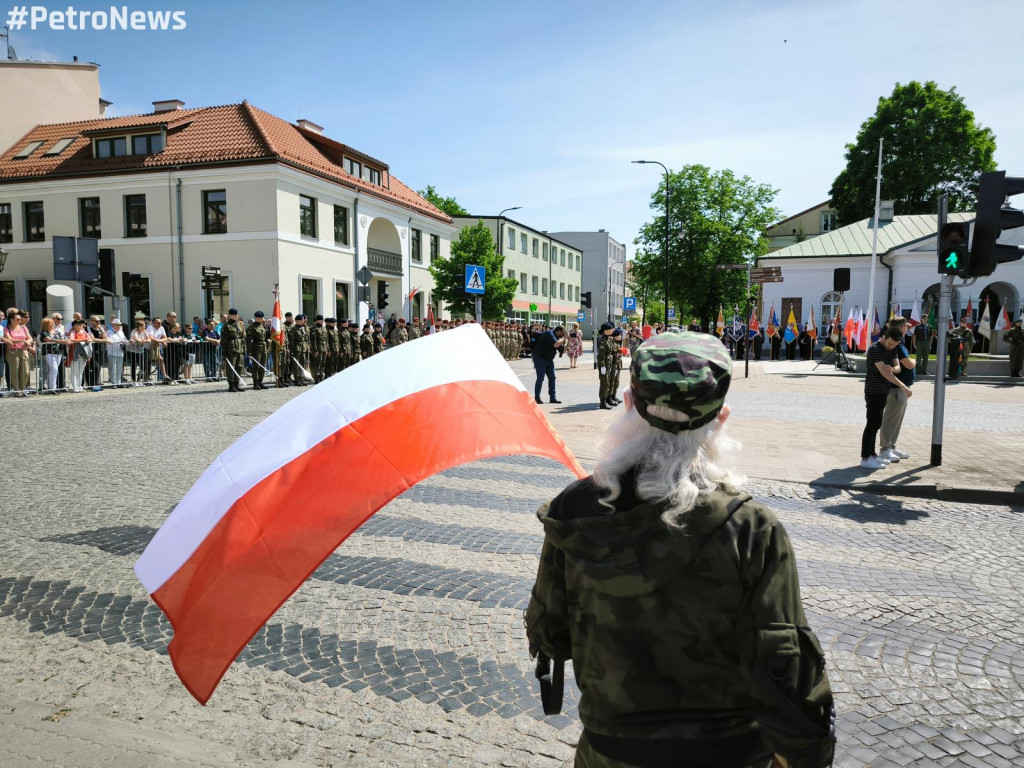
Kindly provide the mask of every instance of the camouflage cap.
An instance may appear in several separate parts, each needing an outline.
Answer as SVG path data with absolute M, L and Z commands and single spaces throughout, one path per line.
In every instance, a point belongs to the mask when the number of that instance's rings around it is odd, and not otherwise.
M 690 332 L 666 333 L 651 337 L 638 348 L 631 366 L 631 389 L 634 406 L 640 415 L 654 427 L 674 433 L 698 428 L 712 421 L 722 409 L 731 378 L 731 361 L 723 344 L 715 337 L 707 334 Z M 652 405 L 668 407 L 685 417 L 685 421 L 669 421 L 649 413 L 647 408 Z

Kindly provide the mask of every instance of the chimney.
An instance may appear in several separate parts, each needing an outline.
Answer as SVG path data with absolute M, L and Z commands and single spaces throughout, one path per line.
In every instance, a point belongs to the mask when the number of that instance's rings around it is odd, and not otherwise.
M 154 114 L 179 110 L 184 107 L 185 103 L 179 100 L 173 99 L 172 100 L 154 101 Z
M 887 201 L 880 201 L 879 214 L 879 222 L 891 222 L 894 218 L 894 201 L 891 200 Z
M 319 135 L 323 135 L 324 128 L 306 119 L 297 119 L 297 125 L 301 128 L 312 133 Z

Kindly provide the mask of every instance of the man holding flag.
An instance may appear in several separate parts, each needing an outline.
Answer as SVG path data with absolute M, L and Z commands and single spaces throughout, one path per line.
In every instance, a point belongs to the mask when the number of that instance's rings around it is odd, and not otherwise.
M 760 328 L 756 312 L 756 307 L 752 311 L 749 323 L 748 332 L 749 343 L 748 350 L 753 352 L 753 359 L 760 361 L 761 357 L 761 349 L 763 341 L 763 335 Z
M 787 324 L 783 338 L 786 344 L 787 356 L 787 360 L 791 361 L 796 359 L 796 342 L 799 334 L 797 328 L 797 324 L 792 305 L 787 320 Z

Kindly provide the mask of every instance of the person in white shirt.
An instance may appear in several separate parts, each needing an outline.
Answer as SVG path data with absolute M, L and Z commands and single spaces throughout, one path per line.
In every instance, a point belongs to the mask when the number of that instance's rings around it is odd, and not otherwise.
M 162 318 L 154 317 L 152 321 L 152 325 L 151 329 L 147 329 L 151 340 L 150 357 L 156 364 L 158 372 L 158 378 L 168 383 L 167 375 L 164 363 L 163 354 L 163 349 L 167 339 L 167 334 L 163 326 Z
M 127 343 L 127 339 L 123 333 L 120 318 L 114 317 L 111 321 L 111 326 L 107 333 L 108 343 L 108 367 L 110 383 L 114 388 L 121 388 L 123 381 L 125 347 Z

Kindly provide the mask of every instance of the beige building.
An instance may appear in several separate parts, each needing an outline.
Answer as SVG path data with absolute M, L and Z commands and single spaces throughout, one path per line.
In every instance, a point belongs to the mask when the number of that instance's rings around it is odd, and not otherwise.
M 489 228 L 504 260 L 505 277 L 517 279 L 519 286 L 507 319 L 511 322 L 539 322 L 563 325 L 576 320 L 579 306 L 582 269 L 582 251 L 566 242 L 507 217 L 481 216 L 455 216 L 455 225 L 461 227 L 472 226 L 481 221 Z
M 386 291 L 389 296 L 384 314 L 424 314 L 434 286 L 428 267 L 432 258 L 448 255 L 453 228 L 451 219 L 393 176 L 387 164 L 325 136 L 321 127 L 304 119 L 291 124 L 247 103 L 185 110 L 180 101 L 164 101 L 151 114 L 38 126 L 0 156 L 0 247 L 11 252 L 0 280 L 0 305 L 28 307 L 36 318 L 46 311 L 46 285 L 53 283 L 53 235 L 97 238 L 99 248 L 114 250 L 117 294 L 129 297 L 131 309 L 149 315 L 175 310 L 181 317 L 210 316 L 236 305 L 244 315 L 272 309 L 274 286 L 279 287 L 283 310 L 365 320 Z M 120 303 L 73 282 L 76 310 L 110 313 Z M 356 275 L 365 266 L 372 274 L 369 302 L 359 301 Z M 203 267 L 220 267 L 222 282 L 218 289 L 203 289 Z M 122 271 L 134 275 L 124 287 Z M 412 287 L 420 292 L 409 300 Z
M 4 105 L 3 119 L 0 123 L 0 150 L 6 150 L 38 124 L 55 123 L 101 118 L 109 103 L 100 98 L 99 66 L 92 63 L 52 63 L 25 61 L 0 60 L 0 105 Z
M 828 200 L 787 218 L 766 230 L 765 235 L 769 240 L 769 253 L 794 244 L 835 230 L 838 226 L 836 213 L 831 207 L 831 201 Z

